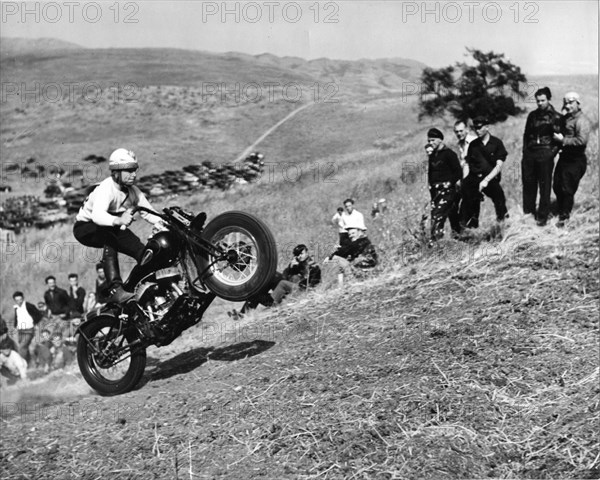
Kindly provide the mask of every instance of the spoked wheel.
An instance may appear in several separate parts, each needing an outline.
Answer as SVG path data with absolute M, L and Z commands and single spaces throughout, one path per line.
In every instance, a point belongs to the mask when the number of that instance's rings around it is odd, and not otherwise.
M 209 270 L 203 281 L 209 289 L 218 296 L 230 301 L 242 301 L 263 291 L 271 281 L 277 266 L 277 252 L 274 238 L 266 225 L 255 217 L 244 212 L 232 211 L 217 216 L 207 225 L 202 234 L 203 238 L 226 252 L 225 258 L 219 259 L 204 255 L 198 256 L 200 271 Z
M 106 396 L 122 394 L 134 388 L 143 375 L 146 363 L 146 352 L 144 348 L 132 348 L 131 344 L 137 339 L 137 332 L 131 328 L 124 329 L 119 319 L 111 315 L 100 315 L 81 327 L 77 348 L 77 355 L 79 367 L 83 377 L 90 386 L 99 393 Z

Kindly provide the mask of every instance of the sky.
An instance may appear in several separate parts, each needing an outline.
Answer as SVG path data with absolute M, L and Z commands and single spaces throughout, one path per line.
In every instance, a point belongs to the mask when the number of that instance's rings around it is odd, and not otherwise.
M 120 47 L 169 47 L 217 52 L 235 51 L 252 54 L 269 53 L 279 56 L 296 56 L 308 59 L 327 57 L 332 59 L 389 58 L 397 57 L 414 59 L 436 68 L 465 60 L 466 46 L 503 53 L 528 75 L 598 73 L 598 0 L 490 1 L 446 1 L 438 2 L 404 1 L 259 1 L 255 2 L 128 0 L 95 1 L 60 0 L 48 2 L 27 2 L 1 1 L 1 35 L 7 37 L 50 37 L 75 43 L 85 47 L 105 48 Z

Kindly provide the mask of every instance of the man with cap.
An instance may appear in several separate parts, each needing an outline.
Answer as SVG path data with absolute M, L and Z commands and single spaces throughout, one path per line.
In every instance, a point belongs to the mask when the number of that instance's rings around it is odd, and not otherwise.
M 356 225 L 349 225 L 348 232 L 351 239 L 351 243 L 344 247 L 340 247 L 323 261 L 326 266 L 325 275 L 337 274 L 338 286 L 343 285 L 343 275 L 353 277 L 356 272 L 367 270 L 375 267 L 378 263 L 378 256 L 376 251 L 370 240 L 365 234 L 366 228 L 360 228 Z
M 446 218 L 449 218 L 451 227 L 454 234 L 458 235 L 461 230 L 458 211 L 459 191 L 462 178 L 462 170 L 456 153 L 447 147 L 443 142 L 444 137 L 442 132 L 436 128 L 430 128 L 427 134 L 427 143 L 434 149 L 428 157 L 428 181 L 431 198 L 431 240 L 435 241 L 443 237 Z
M 556 225 L 561 228 L 569 218 L 574 202 L 574 197 L 581 179 L 586 172 L 587 164 L 587 158 L 585 152 L 591 128 L 590 121 L 582 114 L 580 96 L 575 92 L 569 92 L 563 98 L 563 108 L 566 112 L 560 133 L 554 133 L 554 138 L 561 146 L 559 158 L 554 172 L 553 189 L 557 198 L 559 220 Z
M 73 231 L 75 238 L 85 246 L 104 249 L 102 262 L 109 290 L 109 302 L 122 303 L 133 297 L 133 293 L 124 290 L 119 268 L 118 251 L 140 261 L 144 248 L 140 239 L 127 227 L 134 221 L 131 211 L 136 205 L 152 209 L 152 207 L 140 189 L 134 185 L 139 165 L 135 153 L 120 147 L 112 153 L 109 159 L 110 176 L 104 180 L 95 188 L 84 202 L 77 215 Z M 140 216 L 156 227 L 162 225 L 159 217 L 143 212 Z
M 502 166 L 507 156 L 507 152 L 501 140 L 489 134 L 488 121 L 484 116 L 477 116 L 473 123 L 477 138 L 470 143 L 465 160 L 468 166 L 468 175 L 463 179 L 462 188 L 461 220 L 466 228 L 475 228 L 479 226 L 480 203 L 484 194 L 493 200 L 497 220 L 502 221 L 508 217 L 505 194 L 500 184 L 501 178 L 500 174 Z
M 528 114 L 523 139 L 522 175 L 523 191 L 523 210 L 525 214 L 532 214 L 536 216 L 538 226 L 545 226 L 550 212 L 550 200 L 552 177 L 552 173 L 554 166 L 554 158 L 558 151 L 559 146 L 552 135 L 560 130 L 561 116 L 554 108 L 550 102 L 551 98 L 551 90 L 547 87 L 536 90 L 535 97 L 538 108 Z M 538 209 L 536 213 L 536 200 L 538 189 L 540 198 Z

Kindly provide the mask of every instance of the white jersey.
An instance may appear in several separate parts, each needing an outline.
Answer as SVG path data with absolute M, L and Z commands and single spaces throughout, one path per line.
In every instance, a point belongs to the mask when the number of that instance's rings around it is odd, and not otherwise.
M 100 226 L 112 226 L 115 219 L 127 210 L 137 206 L 141 206 L 154 210 L 145 196 L 137 186 L 131 186 L 122 190 L 120 186 L 114 181 L 112 177 L 108 177 L 99 184 L 90 194 L 85 200 L 76 217 L 76 221 L 91 222 Z M 142 212 L 141 215 L 146 221 L 153 224 L 159 221 L 159 217 Z

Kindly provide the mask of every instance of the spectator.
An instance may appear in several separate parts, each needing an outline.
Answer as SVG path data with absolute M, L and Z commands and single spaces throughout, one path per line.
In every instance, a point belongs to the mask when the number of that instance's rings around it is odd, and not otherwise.
M 307 246 L 303 244 L 298 244 L 293 251 L 293 258 L 283 272 L 284 279 L 298 285 L 299 288 L 303 290 L 317 286 L 321 280 L 321 272 L 320 268 L 312 259 L 309 255 Z
M 545 226 L 550 212 L 550 203 L 552 176 L 554 165 L 554 158 L 559 150 L 559 145 L 552 135 L 560 130 L 561 116 L 554 108 L 550 102 L 551 92 L 547 86 L 536 91 L 535 96 L 538 108 L 530 113 L 527 118 L 523 139 L 522 177 L 523 187 L 523 208 L 524 214 L 532 214 L 536 216 L 538 226 Z M 539 207 L 536 215 L 536 201 L 538 186 L 540 194 Z
M 508 217 L 505 194 L 500 184 L 501 177 L 500 173 L 507 156 L 507 152 L 502 141 L 490 134 L 487 119 L 481 116 L 474 119 L 474 127 L 478 137 L 469 144 L 466 159 L 468 167 L 468 175 L 462 180 L 462 190 L 463 198 L 461 206 L 461 220 L 466 228 L 477 228 L 479 224 L 480 204 L 483 199 L 483 194 L 491 198 L 494 204 L 497 221 L 501 222 Z
M 13 292 L 13 298 L 15 302 L 14 309 L 15 313 L 14 318 L 14 326 L 17 330 L 18 349 L 20 356 L 29 361 L 31 357 L 29 350 L 34 336 L 34 328 L 42 320 L 42 314 L 34 305 L 24 300 L 24 294 L 19 291 Z
M 99 304 L 98 303 L 96 297 L 96 293 L 94 292 L 89 292 L 84 303 L 84 314 L 86 314 L 91 311 L 95 310 Z
M 554 140 L 563 146 L 554 172 L 553 187 L 557 200 L 559 220 L 556 225 L 561 229 L 569 218 L 574 204 L 574 197 L 577 191 L 580 181 L 587 169 L 587 158 L 585 152 L 591 128 L 590 122 L 583 114 L 581 109 L 580 96 L 575 92 L 570 92 L 564 95 L 563 104 L 566 113 L 560 133 L 554 133 Z
M 50 350 L 52 357 L 52 369 L 61 369 L 70 364 L 73 358 L 73 354 L 72 353 L 67 346 L 63 344 L 63 340 L 61 332 L 55 332 L 52 336 L 52 346 Z
M 469 146 L 471 142 L 477 138 L 477 136 L 472 134 L 464 121 L 460 120 L 454 123 L 454 132 L 457 139 L 457 145 L 459 150 L 461 167 L 463 168 L 463 178 L 468 175 L 468 165 L 466 162 L 466 158 L 468 151 Z
M 50 314 L 54 316 L 58 316 L 62 319 L 65 319 L 68 315 L 70 308 L 70 299 L 68 293 L 63 289 L 56 286 L 56 280 L 54 276 L 50 275 L 45 280 L 48 289 L 44 294 L 44 299 Z
M 43 328 L 40 334 L 40 342 L 37 343 L 34 350 L 34 358 L 36 367 L 43 368 L 44 372 L 47 373 L 52 365 L 52 355 L 51 351 L 52 347 L 51 334 L 50 330 L 46 328 Z
M 447 217 L 455 235 L 460 234 L 460 227 L 458 207 L 459 194 L 462 175 L 462 170 L 457 155 L 443 143 L 444 135 L 438 128 L 431 128 L 427 134 L 428 143 L 433 148 L 433 152 L 429 155 L 428 164 L 428 180 L 431 199 L 431 241 L 440 240 L 444 234 L 444 225 Z
M 27 361 L 14 350 L 8 348 L 0 349 L 0 369 L 5 376 L 7 372 L 13 377 L 19 378 L 23 380 L 27 380 Z
M 354 200 L 349 198 L 344 201 L 345 210 L 342 214 L 342 218 L 344 226 L 347 230 L 350 228 L 357 228 L 362 230 L 366 230 L 363 214 L 354 208 Z
M 385 198 L 381 198 L 376 202 L 373 203 L 373 205 L 371 213 L 371 218 L 376 219 L 382 216 L 387 210 L 387 203 Z
M 336 214 L 332 217 L 331 222 L 333 226 L 337 228 L 339 236 L 339 244 L 342 246 L 350 243 L 349 237 L 345 227 L 342 215 L 344 211 L 343 207 L 338 207 Z
M 352 241 L 348 246 L 339 248 L 323 261 L 328 266 L 328 271 L 337 274 L 338 285 L 342 287 L 344 280 L 344 276 L 352 278 L 357 273 L 364 270 L 374 268 L 378 263 L 378 257 L 375 248 L 365 234 L 363 229 L 353 227 L 349 229 L 349 234 Z
M 70 317 L 74 318 L 79 317 L 84 313 L 84 302 L 86 297 L 86 293 L 85 289 L 78 285 L 78 276 L 75 272 L 68 275 L 69 284 L 70 284 L 69 290 L 70 304 Z
M 96 270 L 97 274 L 95 295 L 97 304 L 103 305 L 107 303 L 108 297 L 106 293 L 109 286 L 105 274 L 103 263 L 101 262 L 96 264 Z

